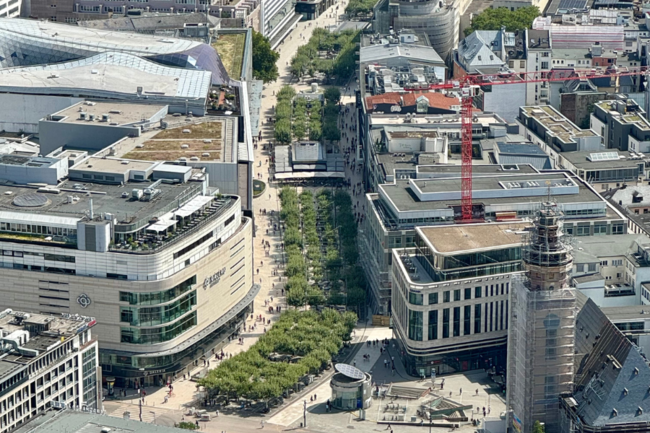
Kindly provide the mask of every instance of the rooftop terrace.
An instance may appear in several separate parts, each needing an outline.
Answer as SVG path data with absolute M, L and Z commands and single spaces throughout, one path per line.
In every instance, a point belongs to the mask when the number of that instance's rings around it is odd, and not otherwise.
M 597 102 L 595 105 L 600 107 L 606 111 L 610 111 L 615 119 L 624 124 L 636 124 L 641 129 L 646 130 L 650 130 L 650 122 L 638 112 L 629 110 L 629 108 L 639 109 L 638 105 L 635 103 L 628 103 L 625 101 L 616 101 L 608 100 Z M 621 103 L 625 104 L 625 112 L 621 114 L 618 110 L 618 107 Z

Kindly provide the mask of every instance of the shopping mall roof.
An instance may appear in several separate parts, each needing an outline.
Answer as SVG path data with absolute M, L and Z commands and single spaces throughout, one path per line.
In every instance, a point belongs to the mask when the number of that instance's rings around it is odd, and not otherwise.
M 108 114 L 110 119 L 110 124 L 125 125 L 138 123 L 149 120 L 157 113 L 164 109 L 166 114 L 166 107 L 161 105 L 96 101 L 84 101 L 70 106 L 58 112 L 52 114 L 53 119 L 63 123 L 89 123 L 86 116 L 91 115 L 95 115 L 97 119 L 101 119 L 101 115 Z M 81 118 L 80 113 L 85 113 L 85 118 Z
M 61 24 L 43 20 L 31 20 L 11 18 L 1 18 L 0 23 L 0 32 L 6 32 L 14 36 L 22 36 L 33 40 L 35 44 L 44 43 L 49 43 L 61 45 L 77 44 L 83 49 L 104 51 L 117 50 L 142 55 L 168 54 L 187 50 L 202 44 L 200 42 L 190 39 L 184 39 L 137 33 L 94 29 L 66 24 Z
M 183 69 L 208 71 L 212 73 L 211 79 L 213 84 L 232 84 L 217 52 L 210 45 L 190 39 L 183 39 L 146 34 L 95 29 L 66 24 L 53 23 L 48 21 L 0 18 L 0 68 L 26 67 L 39 65 L 47 69 L 52 65 L 91 57 L 104 53 L 117 52 L 147 59 L 160 65 L 171 65 Z
M 211 73 L 207 71 L 193 70 L 163 66 L 130 54 L 115 52 L 107 52 L 83 59 L 63 63 L 17 68 L 0 69 L 0 91 L 39 94 L 68 94 L 72 92 L 92 97 L 100 97 L 116 99 L 139 100 L 147 99 L 152 102 L 175 102 L 179 104 L 186 99 L 203 100 L 207 98 L 211 83 Z
M 92 201 L 95 214 L 109 213 L 114 215 L 119 223 L 134 223 L 141 220 L 146 220 L 179 203 L 179 200 L 185 200 L 201 193 L 201 183 L 195 182 L 172 184 L 162 183 L 155 188 L 160 191 L 155 197 L 155 200 L 146 201 L 132 200 L 132 190 L 148 188 L 152 182 L 126 182 L 124 186 L 81 182 L 68 180 L 45 192 L 47 190 L 11 185 L 0 185 L 0 216 L 3 221 L 15 219 L 17 222 L 66 227 L 76 227 L 76 222 L 87 215 Z M 41 202 L 33 201 L 37 206 L 24 207 L 15 205 L 16 199 L 22 196 L 38 198 L 43 197 Z M 99 167 L 95 170 L 100 171 Z

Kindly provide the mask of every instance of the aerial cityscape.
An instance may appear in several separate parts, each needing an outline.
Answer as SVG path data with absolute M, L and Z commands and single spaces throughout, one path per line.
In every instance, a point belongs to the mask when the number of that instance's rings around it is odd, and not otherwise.
M 591 433 L 650 433 L 650 261 L 650 2 L 622 0 L 80 0 L 0 0 L 0 433 L 163 433 L 342 432 Z

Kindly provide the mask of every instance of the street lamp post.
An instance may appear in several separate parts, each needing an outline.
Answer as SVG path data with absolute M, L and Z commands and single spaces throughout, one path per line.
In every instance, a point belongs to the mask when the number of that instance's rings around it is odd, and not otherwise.
M 306 419 L 307 407 L 306 400 L 304 400 L 303 405 L 303 414 L 304 426 L 306 429 L 307 425 L 307 417 Z
M 142 404 L 141 389 L 138 389 L 138 393 L 139 409 L 139 419 L 141 423 L 142 421 Z

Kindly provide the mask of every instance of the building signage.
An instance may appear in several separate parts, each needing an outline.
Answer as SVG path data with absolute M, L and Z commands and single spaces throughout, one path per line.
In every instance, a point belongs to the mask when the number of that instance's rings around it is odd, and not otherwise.
M 401 106 L 397 105 L 393 105 L 390 107 L 390 111 L 393 112 L 401 112 L 402 109 Z
M 225 267 L 215 273 L 211 276 L 205 278 L 203 286 L 205 290 L 206 289 L 215 285 L 219 283 L 222 276 L 225 275 L 226 269 Z
M 87 308 L 91 303 L 92 302 L 88 295 L 84 293 L 83 293 L 77 297 L 77 302 L 82 308 Z

